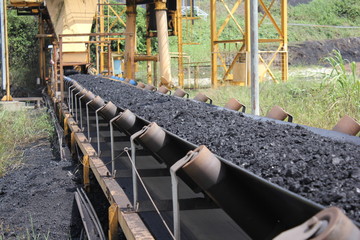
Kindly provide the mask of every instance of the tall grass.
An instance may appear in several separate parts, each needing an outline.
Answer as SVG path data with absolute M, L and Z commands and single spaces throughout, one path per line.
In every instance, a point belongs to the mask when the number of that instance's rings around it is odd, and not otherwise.
M 40 139 L 49 137 L 52 134 L 53 130 L 48 114 L 43 110 L 32 110 L 26 111 L 26 110 L 15 112 L 9 112 L 4 110 L 0 110 L 0 177 L 3 176 L 6 170 L 17 167 L 21 163 L 23 150 L 27 145 Z
M 301 124 L 327 129 L 331 129 L 343 115 L 347 114 L 357 119 L 360 119 L 360 81 L 356 73 L 355 63 L 350 63 L 342 58 L 340 52 L 335 51 L 325 60 L 332 68 L 331 72 L 326 74 L 320 79 L 307 79 L 294 77 L 287 82 L 278 84 L 268 81 L 260 84 L 260 115 L 265 116 L 268 110 L 275 105 L 279 105 L 294 116 L 294 122 Z M 249 112 L 251 103 L 250 88 L 248 87 L 227 86 L 216 89 L 212 89 L 191 91 L 191 96 L 193 96 L 198 92 L 204 92 L 213 100 L 216 105 L 223 106 L 230 98 L 234 97 L 244 104 L 248 106 Z M 347 70 L 347 65 L 350 65 L 350 70 Z

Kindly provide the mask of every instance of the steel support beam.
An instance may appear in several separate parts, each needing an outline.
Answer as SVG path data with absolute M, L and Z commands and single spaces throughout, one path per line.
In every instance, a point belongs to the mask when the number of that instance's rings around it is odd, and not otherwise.
M 176 30 L 177 28 L 178 47 L 178 54 L 179 52 L 178 61 L 178 83 L 180 88 L 183 88 L 184 86 L 184 73 L 183 68 L 184 70 L 183 63 L 183 44 L 182 21 L 182 0 L 177 0 L 177 8 L 176 15 L 177 23 Z
M 217 84 L 218 76 L 217 78 L 218 72 L 217 60 L 218 50 L 218 45 L 216 42 L 218 38 L 217 37 L 217 33 L 216 28 L 217 30 L 216 23 L 216 0 L 211 0 L 210 3 L 210 11 L 211 31 L 211 63 L 212 69 L 211 76 L 212 86 L 216 88 L 218 83 Z
M 147 61 L 147 82 L 148 84 L 152 84 L 153 77 L 152 74 L 152 61 Z M 151 38 L 149 37 L 147 38 L 146 39 L 146 47 L 147 55 L 150 56 L 152 52 L 151 43 Z
M 258 44 L 258 0 L 251 0 L 250 3 L 250 11 L 251 37 L 251 73 L 251 100 L 252 114 L 256 115 L 260 115 L 259 106 L 259 76 L 258 67 L 259 63 Z
M 287 23 L 288 17 L 288 12 L 287 10 L 288 4 L 287 0 L 282 0 L 281 3 L 281 27 L 283 34 L 283 50 L 284 52 L 282 54 L 282 79 L 283 81 L 287 81 L 288 79 L 288 21 Z

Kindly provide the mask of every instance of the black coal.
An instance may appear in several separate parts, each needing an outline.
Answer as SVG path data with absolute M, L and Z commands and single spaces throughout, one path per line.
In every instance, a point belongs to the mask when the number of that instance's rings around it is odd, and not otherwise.
M 325 206 L 338 206 L 345 210 L 348 216 L 359 223 L 360 219 L 359 202 L 360 190 L 360 149 L 359 145 L 344 142 L 321 136 L 298 125 L 279 124 L 274 121 L 260 121 L 242 114 L 206 104 L 138 89 L 128 85 L 89 75 L 75 75 L 70 76 L 88 89 L 106 100 L 111 101 L 120 107 L 129 109 L 138 115 L 163 127 L 169 131 L 197 145 L 205 145 L 214 153 L 252 172 L 257 175 L 306 198 Z

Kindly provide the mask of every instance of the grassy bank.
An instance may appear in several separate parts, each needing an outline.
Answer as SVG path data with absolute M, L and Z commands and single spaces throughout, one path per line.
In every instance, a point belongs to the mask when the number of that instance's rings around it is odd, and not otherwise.
M 23 148 L 43 138 L 48 138 L 52 134 L 53 130 L 48 114 L 43 110 L 25 110 L 17 112 L 11 112 L 0 110 L 0 177 L 4 175 L 6 171 L 18 167 L 22 160 Z
M 324 73 L 320 73 L 310 78 L 299 77 L 299 75 L 293 75 L 288 82 L 276 84 L 270 81 L 265 82 L 260 84 L 260 103 L 261 115 L 265 116 L 270 109 L 275 105 L 279 105 L 294 116 L 294 122 L 301 124 L 327 129 L 331 129 L 341 117 L 346 114 L 360 120 L 360 80 L 356 73 L 356 69 L 354 64 L 348 63 L 343 59 L 339 53 L 335 53 L 326 60 L 331 64 L 332 68 Z M 237 99 L 248 107 L 248 113 L 250 113 L 251 102 L 250 87 L 243 87 L 230 86 L 228 87 L 220 87 L 217 89 L 201 90 L 191 91 L 191 97 L 199 92 L 203 92 L 213 99 L 215 105 L 223 106 L 229 99 L 233 97 Z M 297 69 L 300 73 L 304 71 Z

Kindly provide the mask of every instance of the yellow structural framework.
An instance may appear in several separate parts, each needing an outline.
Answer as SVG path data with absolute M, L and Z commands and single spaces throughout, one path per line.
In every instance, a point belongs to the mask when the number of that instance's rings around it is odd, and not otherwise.
M 210 0 L 211 38 L 211 45 L 212 85 L 215 87 L 222 83 L 229 82 L 236 85 L 251 85 L 250 72 L 250 51 L 251 47 L 250 34 L 251 27 L 250 20 L 250 0 L 238 0 L 232 3 L 232 7 L 226 0 Z M 269 45 L 273 48 L 269 51 L 267 46 L 265 50 L 259 49 L 259 75 L 261 80 L 267 73 L 273 81 L 277 82 L 278 78 L 272 69 L 276 60 L 277 64 L 281 69 L 281 80 L 286 81 L 288 77 L 288 53 L 287 30 L 287 0 L 282 0 L 278 1 L 274 0 L 269 1 L 259 0 L 259 33 L 267 24 L 267 29 L 270 26 L 275 29 L 276 37 L 267 37 L 259 38 L 259 46 Z M 231 22 L 232 31 L 236 31 L 238 37 L 230 38 L 223 35 L 229 27 Z M 272 10 L 277 6 L 280 10 L 280 19 L 272 15 Z M 219 20 L 219 12 L 226 13 L 225 19 Z

